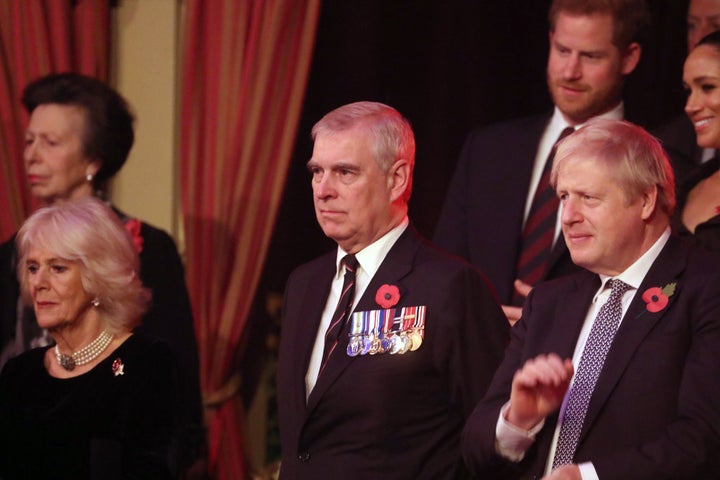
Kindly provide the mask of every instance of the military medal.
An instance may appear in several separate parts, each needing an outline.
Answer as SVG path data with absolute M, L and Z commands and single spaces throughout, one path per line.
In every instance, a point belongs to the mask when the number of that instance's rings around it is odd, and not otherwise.
M 413 306 L 415 307 L 392 308 L 377 310 L 357 312 L 353 314 L 347 349 L 347 355 L 353 357 L 363 355 L 374 355 L 388 353 L 393 355 L 406 353 L 418 350 L 423 342 L 426 310 L 426 306 Z

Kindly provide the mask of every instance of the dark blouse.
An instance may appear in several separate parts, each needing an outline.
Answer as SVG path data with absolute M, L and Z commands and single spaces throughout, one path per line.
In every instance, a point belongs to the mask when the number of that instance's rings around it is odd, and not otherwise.
M 678 199 L 676 211 L 673 220 L 673 229 L 679 236 L 711 252 L 716 252 L 720 253 L 720 215 L 716 215 L 708 220 L 696 226 L 694 234 L 687 229 L 682 223 L 682 213 L 689 194 L 694 187 L 703 180 L 714 174 L 720 167 L 720 157 L 714 157 L 697 168 L 687 179 L 687 180 L 678 186 Z
M 49 347 L 30 350 L 8 362 L 0 375 L 0 477 L 4 480 L 19 478 L 72 479 L 169 478 L 168 455 L 176 412 L 177 386 L 177 364 L 168 345 L 141 335 L 132 335 L 108 357 L 88 372 L 74 378 L 60 379 L 50 376 L 44 366 L 44 355 Z

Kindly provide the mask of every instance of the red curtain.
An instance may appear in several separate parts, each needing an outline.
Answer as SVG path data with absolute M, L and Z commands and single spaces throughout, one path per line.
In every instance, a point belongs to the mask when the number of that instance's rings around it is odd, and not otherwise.
M 243 453 L 242 406 L 236 392 L 238 383 L 232 364 L 245 329 L 249 310 L 260 277 L 282 192 L 294 142 L 309 68 L 319 10 L 319 0 L 275 0 L 259 1 L 187 0 L 181 86 L 180 171 L 182 209 L 186 243 L 186 277 L 192 301 L 200 353 L 201 380 L 204 399 L 216 399 L 226 391 L 225 401 L 205 409 L 209 433 L 210 466 L 219 479 L 243 479 L 247 469 Z
M 22 163 L 23 139 L 27 116 L 19 103 L 23 87 L 30 81 L 42 75 L 54 72 L 75 71 L 106 80 L 108 75 L 110 15 L 110 0 L 0 0 L 0 207 L 0 241 L 6 240 L 18 227 L 35 206 L 28 190 Z

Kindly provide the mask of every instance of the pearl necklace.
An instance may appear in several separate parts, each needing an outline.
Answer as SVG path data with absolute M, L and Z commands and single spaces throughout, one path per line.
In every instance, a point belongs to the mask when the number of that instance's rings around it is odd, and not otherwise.
M 75 367 L 89 363 L 100 355 L 108 346 L 113 339 L 113 335 L 104 330 L 96 339 L 84 347 L 70 355 L 61 354 L 58 345 L 55 346 L 55 354 L 58 362 L 61 367 L 68 371 L 72 371 Z

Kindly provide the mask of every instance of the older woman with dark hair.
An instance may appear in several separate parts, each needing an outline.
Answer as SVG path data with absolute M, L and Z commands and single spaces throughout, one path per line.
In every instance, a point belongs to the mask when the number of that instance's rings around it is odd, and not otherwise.
M 44 76 L 26 85 L 21 100 L 30 115 L 25 135 L 24 164 L 31 193 L 41 205 L 53 205 L 59 202 L 86 197 L 103 197 L 106 184 L 124 165 L 134 140 L 133 116 L 126 101 L 114 90 L 99 80 L 75 73 L 63 73 Z M 131 234 L 140 259 L 139 278 L 152 293 L 153 300 L 142 319 L 141 331 L 166 341 L 178 358 L 180 370 L 181 433 L 173 450 L 178 469 L 182 470 L 203 455 L 205 443 L 199 390 L 198 355 L 190 304 L 184 278 L 184 269 L 173 240 L 167 233 L 113 209 L 116 215 Z M 35 320 L 32 309 L 23 308 L 18 301 L 19 287 L 14 271 L 17 257 L 12 239 L 0 247 L 0 369 L 7 359 L 27 349 L 51 344 L 52 340 Z
M 23 301 L 34 309 L 39 326 L 49 332 L 56 345 L 27 351 L 7 363 L 0 376 L 0 476 L 4 479 L 21 478 L 169 478 L 168 451 L 174 430 L 177 393 L 177 365 L 172 351 L 163 343 L 133 332 L 149 304 L 150 292 L 143 287 L 138 275 L 139 261 L 132 239 L 115 214 L 99 200 L 89 197 L 39 209 L 24 224 L 17 235 L 18 267 Z

